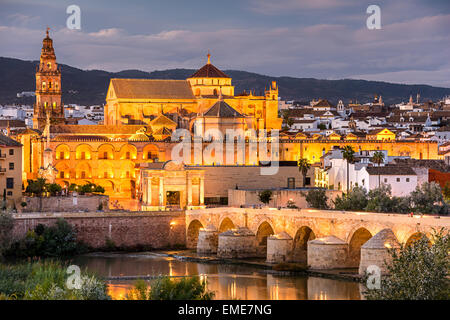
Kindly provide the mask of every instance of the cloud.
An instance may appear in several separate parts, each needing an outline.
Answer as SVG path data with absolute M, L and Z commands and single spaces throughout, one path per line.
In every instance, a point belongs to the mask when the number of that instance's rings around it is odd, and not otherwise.
M 249 7 L 252 11 L 263 14 L 270 15 L 285 13 L 291 13 L 294 11 L 305 10 L 327 10 L 338 7 L 344 7 L 353 5 L 356 1 L 344 0 L 278 0 L 251 0 L 249 3 Z
M 345 78 L 352 77 L 409 83 L 421 83 L 444 86 L 449 86 L 448 73 L 448 58 L 450 54 L 450 36 L 447 32 L 450 28 L 450 15 L 440 14 L 383 25 L 381 30 L 368 30 L 363 27 L 356 28 L 345 24 L 314 24 L 309 26 L 277 27 L 262 26 L 253 28 L 240 27 L 199 30 L 180 28 L 152 33 L 141 33 L 133 34 L 121 28 L 106 28 L 91 32 L 62 29 L 51 31 L 57 56 L 59 62 L 86 69 L 102 69 L 112 71 L 118 71 L 126 69 L 138 69 L 148 71 L 172 68 L 197 68 L 206 63 L 206 51 L 211 49 L 213 62 L 221 69 L 245 70 L 269 75 L 324 78 Z M 45 30 L 34 30 L 26 27 L 8 26 L 0 26 L 0 37 L 2 41 L 0 55 L 25 59 L 38 59 Z

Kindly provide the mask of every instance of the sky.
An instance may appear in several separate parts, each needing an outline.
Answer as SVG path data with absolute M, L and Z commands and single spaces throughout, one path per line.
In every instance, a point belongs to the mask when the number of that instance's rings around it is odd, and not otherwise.
M 288 76 L 304 78 L 335 79 L 352 78 L 412 84 L 426 84 L 450 88 L 450 0 L 222 0 L 87 0 L 0 0 L 0 56 L 38 61 L 46 26 L 50 27 L 58 62 L 83 69 L 98 69 L 110 71 L 133 69 L 148 71 L 181 68 L 197 69 L 206 63 L 206 54 L 210 50 L 212 63 L 223 70 L 241 70 L 274 76 Z M 81 30 L 67 29 L 67 6 L 77 4 L 81 11 Z M 368 5 L 378 5 L 381 10 L 381 29 L 369 30 L 365 24 L 370 15 L 366 12 Z

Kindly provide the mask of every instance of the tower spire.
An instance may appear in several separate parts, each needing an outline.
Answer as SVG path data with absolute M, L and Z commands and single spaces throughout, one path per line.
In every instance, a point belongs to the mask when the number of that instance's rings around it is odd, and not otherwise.
M 207 60 L 207 64 L 211 64 L 210 57 L 211 59 L 211 55 L 209 50 L 208 49 Z

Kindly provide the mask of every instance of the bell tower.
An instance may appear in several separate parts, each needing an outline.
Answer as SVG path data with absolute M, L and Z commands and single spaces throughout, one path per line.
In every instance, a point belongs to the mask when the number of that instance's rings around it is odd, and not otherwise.
M 53 42 L 49 35 L 49 27 L 46 31 L 46 36 L 43 40 L 43 45 L 40 58 L 40 63 L 36 71 L 36 100 L 34 108 L 33 124 L 33 128 L 40 130 L 44 128 L 46 124 L 47 115 L 48 113 L 52 124 L 64 122 L 64 111 L 61 99 L 61 71 L 56 62 L 56 58 L 53 46 Z

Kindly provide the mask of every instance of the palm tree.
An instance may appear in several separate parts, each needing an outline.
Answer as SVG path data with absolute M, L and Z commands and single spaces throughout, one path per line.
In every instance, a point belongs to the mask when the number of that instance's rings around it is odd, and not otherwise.
M 379 165 L 384 162 L 384 153 L 380 151 L 376 151 L 371 158 L 370 161 L 377 164 L 377 166 L 381 166 Z M 379 188 L 380 186 L 380 173 L 378 176 Z
M 303 187 L 305 187 L 306 183 L 306 177 L 307 173 L 311 166 L 307 159 L 303 158 L 302 158 L 297 161 L 298 166 L 299 170 L 302 174 L 303 178 Z
M 355 151 L 354 150 L 351 146 L 347 145 L 346 147 L 345 145 L 341 151 L 343 156 L 344 161 L 345 159 L 347 163 L 347 195 L 349 191 L 349 163 L 353 163 L 354 159 L 355 159 L 354 156 Z

